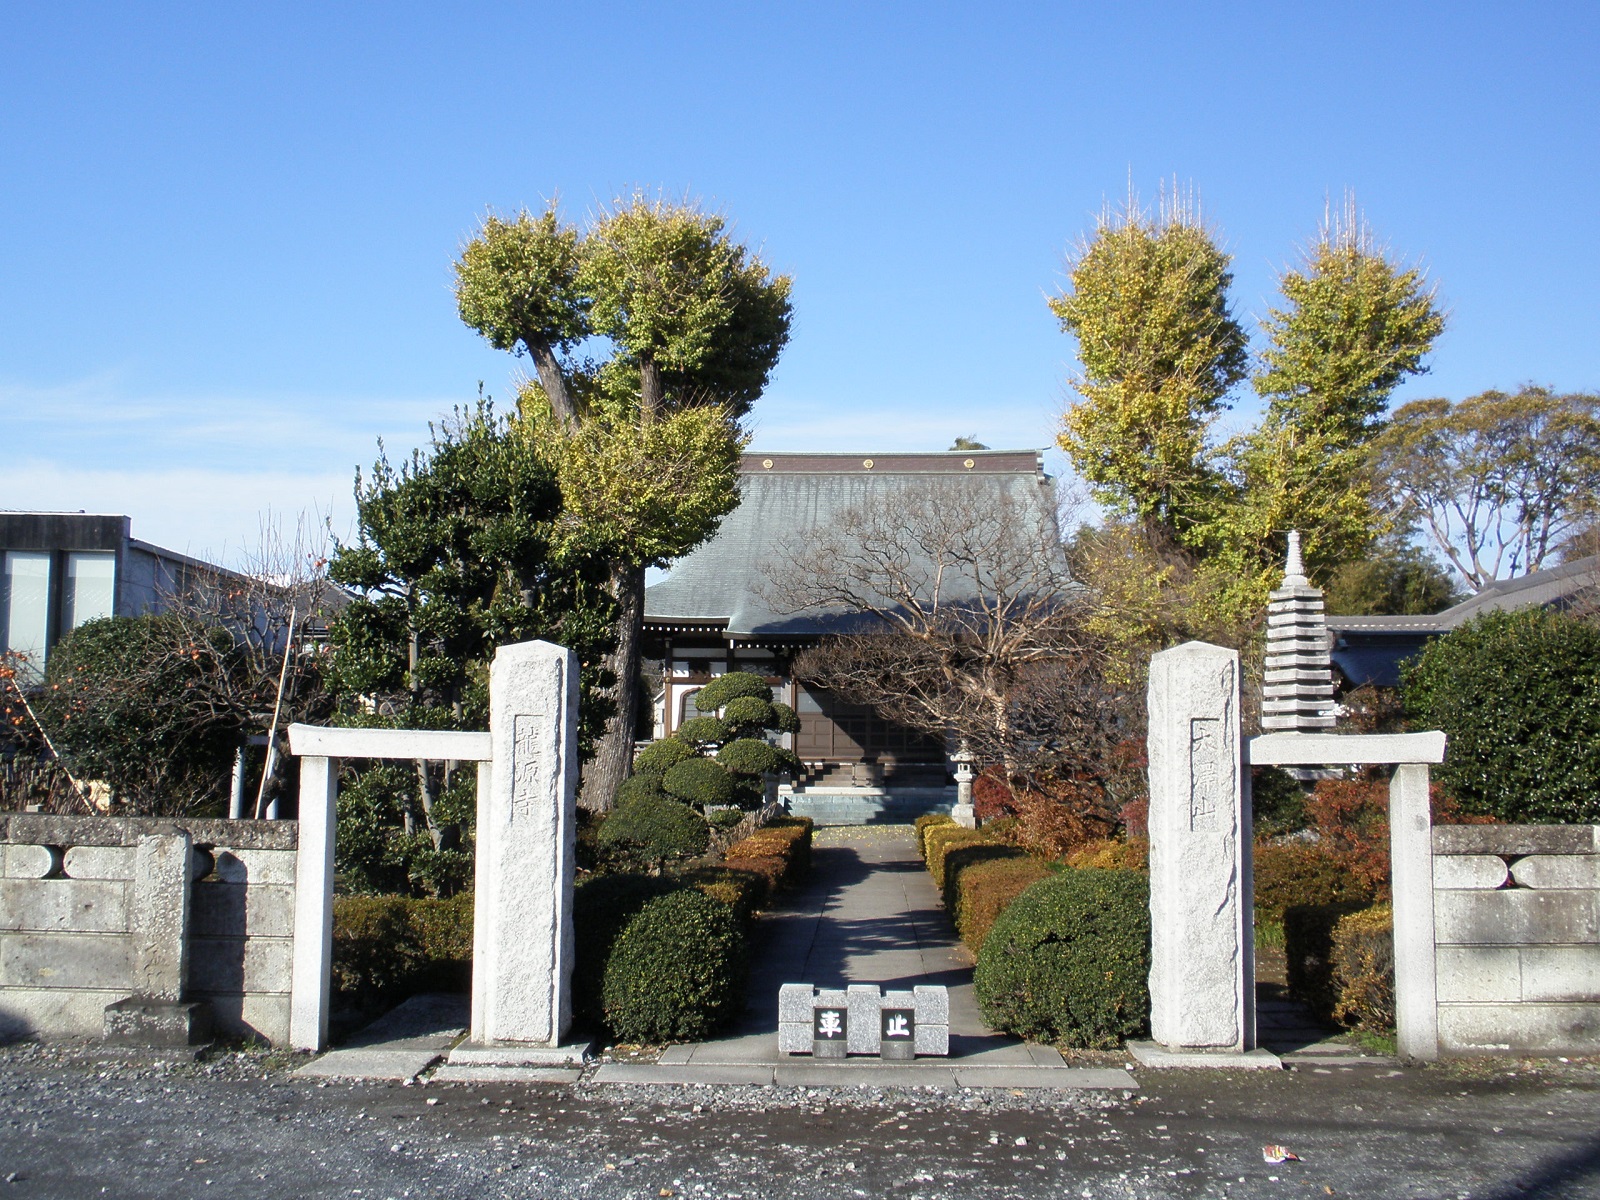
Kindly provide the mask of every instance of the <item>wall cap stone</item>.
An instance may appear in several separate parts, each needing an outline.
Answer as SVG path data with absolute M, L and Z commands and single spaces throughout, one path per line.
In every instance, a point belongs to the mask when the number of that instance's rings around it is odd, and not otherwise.
M 62 814 L 13 813 L 0 815 L 0 843 L 30 845 L 92 846 L 137 846 L 141 837 L 187 832 L 195 845 L 228 847 L 234 849 L 295 850 L 298 842 L 298 822 L 185 818 L 132 818 Z

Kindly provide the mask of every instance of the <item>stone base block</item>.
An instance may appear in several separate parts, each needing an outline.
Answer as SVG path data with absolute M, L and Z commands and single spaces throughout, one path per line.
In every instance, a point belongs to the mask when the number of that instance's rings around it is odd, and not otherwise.
M 887 1041 L 882 1042 L 881 1058 L 886 1061 L 909 1061 L 915 1059 L 915 1048 L 913 1042 L 907 1039 L 896 1041 Z
M 1260 1069 L 1282 1069 L 1282 1062 L 1277 1055 L 1260 1048 L 1242 1052 L 1228 1050 L 1172 1049 L 1152 1041 L 1134 1041 L 1127 1043 L 1128 1052 L 1140 1065 L 1151 1068 Z
M 951 817 L 957 825 L 970 829 L 978 827 L 975 812 L 975 806 L 971 804 L 955 804 L 951 810 Z
M 814 1040 L 812 1044 L 813 1057 L 819 1059 L 843 1059 L 847 1057 L 847 1048 L 844 1040 L 840 1039 L 833 1040 Z
M 450 1051 L 447 1061 L 451 1066 L 535 1067 L 582 1066 L 591 1049 L 591 1043 L 586 1041 L 570 1043 L 555 1047 L 525 1043 L 483 1043 L 463 1042 Z
M 916 1056 L 949 1056 L 949 1024 L 925 1024 L 919 1020 L 914 1029 L 914 1047 Z
M 123 1046 L 179 1047 L 199 1045 L 209 1040 L 212 1026 L 210 1007 L 203 1002 L 177 1002 L 144 1000 L 137 997 L 129 997 L 105 1006 L 103 1021 L 103 1039 L 109 1044 Z
M 430 1082 L 468 1084 L 511 1083 L 574 1084 L 581 1077 L 579 1068 L 478 1065 L 474 1066 L 453 1066 L 447 1064 L 439 1068 L 430 1078 Z
M 779 1021 L 779 1053 L 784 1054 L 810 1054 L 812 1049 L 812 1025 L 808 1014 L 808 1019 L 802 1022 Z

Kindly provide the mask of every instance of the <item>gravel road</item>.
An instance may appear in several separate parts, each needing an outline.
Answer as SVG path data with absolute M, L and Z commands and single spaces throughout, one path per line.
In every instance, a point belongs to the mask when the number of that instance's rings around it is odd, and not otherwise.
M 20 1045 L 0 1048 L 0 1200 L 88 1198 L 427 1197 L 759 1198 L 1172 1197 L 1600 1197 L 1600 1061 L 1456 1064 L 1429 1069 L 1262 1073 L 1140 1072 L 1141 1092 L 958 1092 L 745 1088 L 563 1087 L 319 1084 L 289 1078 L 295 1059 L 269 1053 L 224 1053 L 198 1063 L 104 1057 L 96 1050 Z M 1263 1144 L 1285 1145 L 1303 1160 L 1272 1165 L 1262 1161 Z

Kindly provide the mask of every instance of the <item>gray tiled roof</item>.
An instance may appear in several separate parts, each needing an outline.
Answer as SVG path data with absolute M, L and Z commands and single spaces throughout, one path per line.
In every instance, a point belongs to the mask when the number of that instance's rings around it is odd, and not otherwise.
M 1328 616 L 1330 630 L 1368 633 L 1443 633 L 1488 612 L 1559 604 L 1596 585 L 1600 578 L 1600 554 L 1514 578 L 1495 582 L 1481 592 L 1438 614 L 1418 616 Z
M 741 503 L 709 541 L 678 562 L 666 579 L 646 589 L 646 624 L 661 628 L 725 624 L 728 635 L 744 637 L 811 637 L 852 625 L 855 614 L 831 612 L 774 613 L 763 593 L 769 590 L 761 564 L 771 560 L 780 538 L 803 539 L 806 532 L 835 525 L 839 515 L 870 500 L 925 487 L 930 477 L 975 480 L 1054 527 L 1054 494 L 1042 468 L 1041 451 L 962 451 L 926 454 L 746 454 L 741 468 Z

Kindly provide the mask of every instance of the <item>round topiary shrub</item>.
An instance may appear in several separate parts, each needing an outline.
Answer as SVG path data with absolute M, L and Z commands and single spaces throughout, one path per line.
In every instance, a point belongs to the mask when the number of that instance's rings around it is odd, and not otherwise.
M 694 749 L 687 742 L 673 738 L 665 738 L 652 742 L 637 753 L 634 762 L 634 772 L 662 775 L 673 766 L 694 754 Z
M 619 809 L 637 802 L 666 799 L 667 795 L 663 786 L 663 775 L 651 773 L 636 773 L 620 785 L 615 796 L 614 807 Z
M 623 1042 L 654 1042 L 704 1039 L 744 1006 L 745 950 L 742 929 L 731 907 L 691 887 L 649 899 L 623 927 L 611 949 L 603 972 L 602 1001 L 605 1025 Z
M 775 722 L 773 706 L 767 701 L 755 696 L 740 696 L 729 701 L 723 710 L 722 719 L 731 732 L 746 734 L 763 730 Z
M 694 694 L 696 708 L 703 713 L 713 713 L 729 704 L 732 700 L 743 697 L 754 697 L 770 703 L 772 696 L 772 689 L 761 676 L 749 672 L 735 671 L 719 676 Z
M 763 740 L 755 738 L 739 738 L 724 745 L 717 754 L 717 761 L 728 770 L 737 774 L 758 775 L 779 769 L 786 764 L 782 751 Z
M 640 858 L 652 863 L 704 853 L 709 843 L 709 828 L 705 820 L 688 806 L 666 796 L 636 800 L 623 805 L 608 815 L 598 831 L 597 841 L 603 848 L 625 847 Z
M 684 760 L 668 770 L 663 780 L 663 785 L 668 793 L 702 808 L 730 803 L 734 799 L 736 791 L 734 782 L 726 769 L 713 760 L 697 757 Z
M 1110 1048 L 1148 1028 L 1150 950 L 1149 889 L 1146 875 L 1130 871 L 1084 869 L 1066 871 L 1028 887 L 995 921 L 983 943 L 973 981 L 984 1020 L 993 1028 L 1033 1040 L 1086 1048 Z
M 602 993 L 606 965 L 615 942 L 628 922 L 650 901 L 680 888 L 681 884 L 669 878 L 639 874 L 611 874 L 592 878 L 578 885 L 574 894 L 575 955 L 572 988 L 574 1015 L 587 1023 L 598 1027 L 603 1021 Z
M 1434 778 L 1467 811 L 1517 823 L 1600 823 L 1600 627 L 1562 612 L 1532 609 L 1491 613 L 1463 625 L 1433 642 L 1402 673 L 1405 705 L 1415 727 L 1442 729 L 1448 737 L 1445 761 Z
M 786 704 L 779 702 L 775 702 L 770 705 L 773 712 L 773 720 L 770 727 L 784 733 L 797 733 L 800 729 L 800 723 L 798 715 L 793 708 Z
M 714 716 L 699 716 L 687 719 L 672 736 L 681 743 L 691 748 L 712 744 L 719 744 L 728 740 L 729 736 L 727 727 L 721 719 Z

